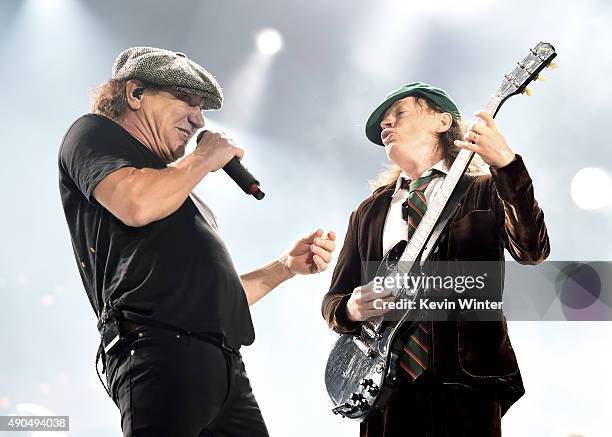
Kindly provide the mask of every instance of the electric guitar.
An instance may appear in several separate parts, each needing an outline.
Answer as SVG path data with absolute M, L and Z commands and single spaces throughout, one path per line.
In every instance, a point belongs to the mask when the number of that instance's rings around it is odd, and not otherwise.
M 409 310 L 405 310 L 396 321 L 391 321 L 382 316 L 372 317 L 363 323 L 359 334 L 344 334 L 339 337 L 328 358 L 325 375 L 325 382 L 328 393 L 334 405 L 332 413 L 362 421 L 372 412 L 383 408 L 399 382 L 399 354 L 405 343 L 405 339 L 416 326 Z M 437 243 L 445 224 L 455 210 L 449 211 L 467 189 L 464 175 L 475 153 L 462 148 L 409 242 L 401 241 L 385 255 L 376 273 L 377 278 L 393 278 L 406 274 L 419 274 L 422 263 L 426 261 Z M 539 42 L 510 74 L 506 75 L 485 109 L 493 118 L 506 100 L 515 95 L 523 93 L 531 95 L 527 85 L 538 78 L 543 80 L 540 73 L 545 67 L 556 68 L 552 61 L 556 54 L 552 44 Z M 405 298 L 409 295 L 414 295 L 413 290 L 400 289 L 393 292 L 397 298 Z

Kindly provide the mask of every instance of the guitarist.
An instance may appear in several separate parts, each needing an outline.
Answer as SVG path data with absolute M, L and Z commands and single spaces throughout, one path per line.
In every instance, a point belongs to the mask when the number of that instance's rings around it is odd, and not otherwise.
M 365 263 L 377 263 L 399 241 L 408 240 L 426 207 L 436 194 L 461 147 L 477 153 L 490 168 L 490 173 L 476 175 L 460 207 L 434 249 L 432 259 L 441 261 L 460 260 L 499 260 L 499 275 L 503 278 L 504 248 L 517 261 L 524 264 L 538 264 L 548 256 L 550 249 L 543 213 L 536 202 L 531 179 L 521 157 L 514 153 L 488 113 L 482 111 L 475 114 L 484 123 L 471 125 L 463 135 L 460 112 L 452 99 L 444 90 L 416 81 L 392 91 L 370 116 L 366 125 L 366 136 L 371 142 L 384 147 L 388 158 L 396 165 L 380 177 L 378 188 L 351 213 L 345 240 L 333 275 L 330 289 L 323 299 L 322 312 L 330 327 L 338 333 L 359 333 L 361 322 L 385 312 L 373 304 L 374 300 L 385 296 L 372 290 L 373 273 Z M 422 322 L 404 348 L 399 360 L 400 385 L 382 411 L 372 412 L 361 425 L 361 437 L 392 437 L 501 436 L 501 418 L 512 404 L 525 393 L 516 358 L 507 334 L 507 323 L 503 320 L 492 322 Z M 424 187 L 418 195 L 423 202 L 408 202 L 409 191 Z

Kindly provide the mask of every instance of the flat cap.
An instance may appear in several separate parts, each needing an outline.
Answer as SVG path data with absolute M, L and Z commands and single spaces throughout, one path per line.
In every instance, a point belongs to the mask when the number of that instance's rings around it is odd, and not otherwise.
M 112 72 L 112 78 L 120 80 L 139 79 L 156 85 L 168 87 L 184 93 L 201 96 L 204 100 L 204 109 L 214 110 L 222 108 L 223 98 L 221 87 L 213 76 L 200 65 L 187 58 L 185 54 L 152 47 L 133 47 L 122 52 L 115 61 Z
M 439 107 L 444 111 L 449 113 L 457 120 L 461 119 L 460 112 L 456 104 L 447 92 L 440 88 L 437 88 L 422 82 L 412 82 L 390 92 L 382 103 L 380 103 L 367 120 L 365 129 L 367 138 L 372 142 L 379 145 L 383 145 L 381 137 L 382 129 L 380 125 L 387 110 L 390 107 L 397 101 L 410 96 L 419 96 L 427 99 Z

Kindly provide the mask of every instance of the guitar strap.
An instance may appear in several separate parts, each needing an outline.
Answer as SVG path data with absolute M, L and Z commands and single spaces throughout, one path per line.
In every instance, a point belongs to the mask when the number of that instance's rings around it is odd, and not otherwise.
M 429 256 L 433 248 L 435 248 L 451 219 L 462 205 L 462 202 L 476 177 L 475 175 L 464 173 L 458 182 L 447 202 L 434 228 L 421 251 L 414 261 L 415 264 L 422 268 Z M 402 328 L 404 335 L 414 329 L 416 325 L 415 321 L 412 321 Z
M 442 234 L 450 220 L 455 214 L 461 206 L 464 198 L 476 177 L 477 176 L 466 173 L 465 172 L 458 182 L 440 216 L 437 223 L 425 244 L 422 251 L 417 258 L 417 262 L 421 262 L 421 266 L 428 258 L 432 250 L 437 244 Z

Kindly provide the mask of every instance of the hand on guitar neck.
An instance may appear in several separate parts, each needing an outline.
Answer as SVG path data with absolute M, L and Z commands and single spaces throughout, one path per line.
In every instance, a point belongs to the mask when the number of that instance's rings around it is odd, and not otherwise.
M 506 166 L 515 159 L 515 155 L 503 136 L 497 128 L 493 118 L 485 111 L 480 111 L 474 114 L 484 123 L 474 123 L 469 126 L 464 136 L 464 141 L 455 140 L 454 144 L 459 147 L 477 153 L 485 163 L 495 168 L 500 168 Z

